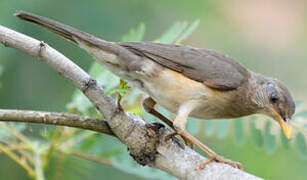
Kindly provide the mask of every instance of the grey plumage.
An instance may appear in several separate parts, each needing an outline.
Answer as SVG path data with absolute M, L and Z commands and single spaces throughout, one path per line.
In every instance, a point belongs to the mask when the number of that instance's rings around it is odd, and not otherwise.
M 164 44 L 148 42 L 126 42 L 118 44 L 141 56 L 144 56 L 161 65 L 168 68 L 183 74 L 189 78 L 202 83 L 212 88 L 222 90 L 231 90 L 235 89 L 240 86 L 244 79 L 249 78 L 248 71 L 232 58 L 228 56 L 222 54 L 211 50 L 205 49 L 196 48 L 188 46 L 168 44 Z

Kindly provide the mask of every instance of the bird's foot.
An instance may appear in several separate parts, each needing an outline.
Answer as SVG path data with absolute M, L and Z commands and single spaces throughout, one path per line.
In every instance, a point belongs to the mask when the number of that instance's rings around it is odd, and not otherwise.
M 214 156 L 209 156 L 206 160 L 201 163 L 200 164 L 198 168 L 198 170 L 200 170 L 204 169 L 205 166 L 211 162 L 214 161 L 221 163 L 227 164 L 235 168 L 241 169 L 242 170 L 244 169 L 241 163 L 229 160 L 230 159 L 225 159 L 224 157 L 217 155 L 212 155 Z
M 186 145 L 190 147 L 192 150 L 193 148 L 193 143 L 189 138 L 185 136 L 183 132 L 185 131 L 180 128 L 174 126 L 174 128 L 175 132 L 173 132 L 165 136 L 164 139 L 165 142 L 169 140 L 171 138 L 176 135 L 180 135 L 184 141 Z
M 194 144 L 198 147 L 204 152 L 208 155 L 208 159 L 200 164 L 199 166 L 199 170 L 202 169 L 208 164 L 212 161 L 214 161 L 224 163 L 240 169 L 243 169 L 243 167 L 240 163 L 231 161 L 231 160 L 226 159 L 221 156 L 218 155 L 212 150 L 208 147 L 202 143 L 196 138 L 177 126 L 174 126 L 172 121 L 169 120 L 157 111 L 154 108 L 154 107 L 156 103 L 152 98 L 148 98 L 144 100 L 143 105 L 144 109 L 149 113 L 160 119 L 164 122 L 174 130 L 174 132 L 169 134 L 164 137 L 164 142 L 165 142 L 172 138 L 176 135 L 180 135 L 184 141 L 186 145 L 192 148 L 193 150 L 193 144 Z M 175 142 L 177 142 L 180 147 L 184 148 L 184 145 L 179 141 L 175 137 Z
M 198 170 L 200 170 L 202 169 L 208 164 L 212 161 L 214 161 L 227 164 L 232 166 L 236 168 L 243 169 L 243 165 L 242 167 L 241 163 L 232 161 L 216 154 L 216 153 L 193 136 L 191 135 L 187 132 L 179 128 L 175 127 L 175 132 L 169 134 L 164 137 L 164 141 L 166 141 L 178 134 L 179 135 L 180 135 L 188 146 L 193 147 L 193 143 L 194 144 L 198 147 L 204 152 L 208 155 L 208 159 L 203 162 L 199 165 Z
M 176 130 L 175 132 L 173 132 L 169 134 L 167 134 L 164 138 L 164 142 L 168 141 L 168 140 L 176 135 L 180 135 L 180 132 L 179 134 Z M 193 145 L 192 141 L 191 141 L 184 136 L 181 136 L 187 146 L 188 146 L 192 149 L 193 149 Z

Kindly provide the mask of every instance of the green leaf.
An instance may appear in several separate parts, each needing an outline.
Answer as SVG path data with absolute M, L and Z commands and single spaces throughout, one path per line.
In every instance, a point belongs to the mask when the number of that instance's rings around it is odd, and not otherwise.
M 263 139 L 262 132 L 258 129 L 256 127 L 256 122 L 255 124 L 256 118 L 254 115 L 250 121 L 251 136 L 253 141 L 257 147 L 262 147 L 263 145 Z
M 169 30 L 165 33 L 157 40 L 155 41 L 161 43 L 165 43 L 169 44 L 174 43 L 179 36 L 184 30 L 187 26 L 187 22 L 177 22 L 172 26 L 171 26 Z
M 217 123 L 218 123 L 217 136 L 218 139 L 222 139 L 226 137 L 229 131 L 229 120 L 218 120 Z
M 214 134 L 215 126 L 215 121 L 213 120 L 206 120 L 208 121 L 204 121 L 203 125 L 204 133 L 206 136 L 212 136 Z
M 271 121 L 266 121 L 265 127 L 264 130 L 264 143 L 265 149 L 266 149 L 268 153 L 272 153 L 274 150 L 276 145 L 275 136 L 271 134 L 270 130 L 271 128 Z
M 244 142 L 244 138 L 243 123 L 243 119 L 241 118 L 237 119 L 236 119 L 234 123 L 235 128 L 234 131 L 235 129 L 234 133 L 235 143 L 239 145 L 243 143 Z
M 302 155 L 306 157 L 307 155 L 307 148 L 305 139 L 304 135 L 300 132 L 298 134 L 297 132 L 296 139 L 296 145 L 299 151 Z
M 106 91 L 106 94 L 111 94 L 118 93 L 122 96 L 126 95 L 130 90 L 130 87 L 129 87 L 127 82 L 121 79 L 120 80 L 119 89 L 117 88 Z
M 198 20 L 194 21 L 181 35 L 177 38 L 176 43 L 179 43 L 183 41 L 190 35 L 195 31 L 198 26 L 200 22 L 199 18 Z
M 121 96 L 123 96 L 129 92 L 130 91 L 130 87 L 129 87 L 127 82 L 121 79 L 120 80 L 120 90 L 122 91 L 119 92 Z
M 129 30 L 129 32 L 122 36 L 121 41 L 126 42 L 132 41 L 136 42 L 138 41 L 142 41 L 143 38 L 145 33 L 146 28 L 144 23 L 140 23 L 138 27 L 135 29 L 133 29 L 133 28 Z
M 120 88 L 123 89 L 129 89 L 128 83 L 125 81 L 121 79 L 120 80 Z

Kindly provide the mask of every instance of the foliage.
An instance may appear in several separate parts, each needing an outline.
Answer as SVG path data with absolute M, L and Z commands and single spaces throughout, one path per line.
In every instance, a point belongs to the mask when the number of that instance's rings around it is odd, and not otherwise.
M 147 179 L 172 179 L 174 178 L 164 172 L 148 167 L 142 167 L 134 162 L 127 151 L 124 145 L 115 139 L 108 136 L 77 129 L 62 127 L 55 128 L 47 127 L 42 131 L 40 139 L 35 139 L 24 135 L 26 124 L 16 123 L 0 123 L 0 150 L 25 169 L 30 176 L 37 179 L 44 179 L 42 172 L 52 163 L 52 159 L 56 158 L 58 164 L 69 163 L 74 163 L 72 171 L 78 171 L 79 176 L 74 176 L 75 173 L 65 172 L 65 175 L 69 176 L 73 179 L 83 179 L 82 177 L 90 176 L 84 169 L 91 168 L 79 163 L 77 165 L 69 157 L 76 157 L 101 163 L 108 166 L 111 166 L 125 172 L 143 177 Z M 257 147 L 264 148 L 269 153 L 273 153 L 277 145 L 281 145 L 287 147 L 296 147 L 303 156 L 307 157 L 306 134 L 307 122 L 306 123 L 307 111 L 301 109 L 293 118 L 292 124 L 295 128 L 294 135 L 295 141 L 288 141 L 281 132 L 277 124 L 270 120 L 259 116 L 254 116 L 232 120 L 200 121 L 196 119 L 190 118 L 187 125 L 187 130 L 194 135 L 203 135 L 207 137 L 215 135 L 219 139 L 223 139 L 232 134 L 237 145 L 241 145 L 244 141 L 246 136 L 250 136 Z M 89 74 L 100 83 L 107 93 L 116 98 L 120 95 L 123 96 L 121 103 L 125 111 L 133 112 L 143 117 L 149 122 L 161 122 L 156 118 L 145 112 L 140 105 L 144 95 L 138 89 L 130 89 L 128 84 L 114 75 L 95 61 L 89 70 Z M 174 43 L 179 44 L 189 36 L 198 27 L 199 19 L 190 25 L 186 22 L 177 22 L 159 38 L 153 41 L 163 43 Z M 75 113 L 96 117 L 102 117 L 89 101 L 80 91 L 76 90 L 67 106 L 68 112 Z M 122 37 L 121 41 L 142 41 L 145 34 L 146 27 L 142 22 L 137 28 L 129 30 L 129 32 Z M 171 118 L 174 116 L 160 106 L 156 109 L 167 117 Z M 297 106 L 299 110 L 302 103 L 298 101 Z M 53 175 L 57 177 L 62 177 L 61 173 L 60 175 Z

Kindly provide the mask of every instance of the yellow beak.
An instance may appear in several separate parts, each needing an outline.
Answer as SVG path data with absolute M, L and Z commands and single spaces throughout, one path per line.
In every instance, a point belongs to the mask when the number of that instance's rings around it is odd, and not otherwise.
M 289 122 L 285 122 L 283 119 L 277 112 L 274 108 L 271 108 L 271 110 L 274 116 L 274 119 L 277 120 L 277 121 L 280 125 L 283 131 L 283 132 L 288 139 L 290 139 L 291 138 L 292 128 L 288 123 Z

